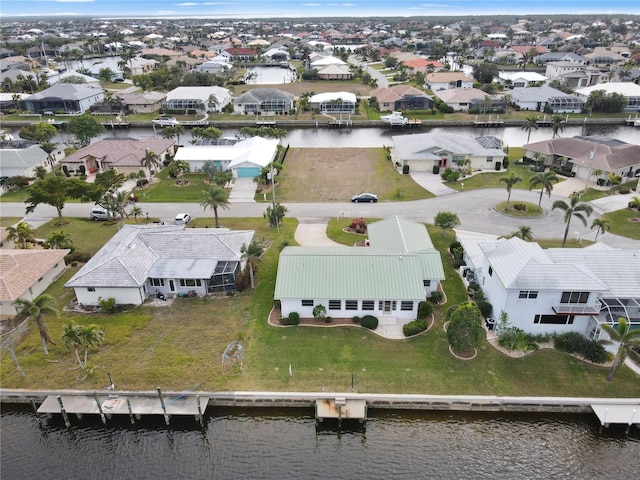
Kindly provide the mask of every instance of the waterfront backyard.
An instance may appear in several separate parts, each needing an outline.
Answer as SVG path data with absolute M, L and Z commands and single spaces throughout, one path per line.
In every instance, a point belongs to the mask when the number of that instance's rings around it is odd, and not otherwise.
M 297 221 L 286 218 L 278 234 L 260 219 L 225 219 L 225 226 L 235 229 L 255 229 L 257 239 L 271 242 L 258 267 L 257 288 L 232 297 L 200 299 L 175 299 L 170 306 L 144 306 L 121 313 L 64 314 L 60 319 L 48 318 L 47 323 L 56 345 L 51 346 L 49 357 L 44 357 L 37 332 L 32 331 L 13 347 L 26 377 L 20 377 L 9 355 L 3 350 L 1 369 L 3 388 L 36 389 L 103 389 L 108 384 L 107 373 L 111 373 L 117 389 L 133 390 L 161 388 L 179 391 L 194 388 L 205 390 L 348 391 L 353 377 L 356 392 L 401 393 L 631 397 L 640 396 L 638 377 L 627 368 L 620 368 L 613 382 L 606 382 L 607 367 L 591 365 L 569 355 L 552 350 L 541 350 L 519 359 L 507 357 L 483 341 L 476 358 L 470 361 L 459 360 L 451 355 L 443 328 L 443 314 L 450 306 L 466 299 L 465 290 L 447 255 L 443 255 L 447 280 L 443 283 L 449 302 L 437 310 L 435 325 L 424 335 L 409 340 L 391 341 L 355 326 L 314 328 L 301 326 L 282 328 L 269 326 L 266 320 L 272 304 L 279 247 L 283 239 L 292 243 Z M 89 367 L 87 371 L 78 370 L 74 355 L 61 343 L 62 325 L 71 321 L 84 324 L 94 323 L 106 332 L 104 346 L 89 351 Z M 238 338 L 244 341 L 243 365 L 222 366 L 221 357 L 227 345 Z M 72 299 L 73 293 L 62 286 L 78 268 L 72 268 L 49 289 L 60 309 Z M 440 251 L 445 251 L 452 239 L 451 234 L 431 229 L 432 240 Z M 345 219 L 336 224 L 333 219 L 329 231 L 340 231 L 351 220 Z M 82 228 L 106 228 L 99 224 L 82 222 Z M 195 219 L 195 226 L 205 226 L 204 220 Z M 103 241 L 100 234 L 94 236 L 96 243 Z

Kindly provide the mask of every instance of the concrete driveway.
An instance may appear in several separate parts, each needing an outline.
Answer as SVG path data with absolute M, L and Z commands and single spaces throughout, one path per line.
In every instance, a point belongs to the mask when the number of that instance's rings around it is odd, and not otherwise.
M 254 197 L 256 190 L 256 184 L 252 178 L 236 178 L 232 186 L 232 189 L 230 193 L 229 200 L 232 203 L 246 202 L 250 202 L 255 203 Z
M 434 174 L 431 172 L 409 172 L 412 179 L 424 189 L 429 191 L 435 195 L 440 196 L 458 193 L 457 190 L 451 188 L 443 184 L 441 176 Z
M 298 218 L 299 223 L 296 229 L 294 236 L 297 243 L 302 246 L 339 246 L 341 245 L 329 239 L 326 234 L 326 230 L 329 219 L 327 218 Z

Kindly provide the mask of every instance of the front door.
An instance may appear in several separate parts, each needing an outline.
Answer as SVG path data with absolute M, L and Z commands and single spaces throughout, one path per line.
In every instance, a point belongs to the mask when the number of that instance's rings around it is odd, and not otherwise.
M 175 287 L 174 280 L 170 279 L 169 282 L 169 288 L 170 292 L 175 292 Z
M 390 301 L 384 301 L 383 304 L 383 314 L 390 314 L 392 311 L 392 302 Z

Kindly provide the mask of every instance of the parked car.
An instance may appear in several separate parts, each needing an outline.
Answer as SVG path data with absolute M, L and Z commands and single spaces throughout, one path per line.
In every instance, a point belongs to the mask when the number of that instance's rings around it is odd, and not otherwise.
M 371 202 L 369 203 L 377 202 L 378 200 L 377 195 L 366 192 L 362 193 L 358 194 L 351 197 L 351 201 L 356 203 L 365 202 Z
M 90 215 L 93 221 L 111 220 L 113 217 L 107 210 L 102 207 L 97 206 L 92 208 Z
M 186 213 L 180 213 L 175 217 L 174 222 L 175 225 L 185 225 L 189 223 L 191 219 L 191 218 L 190 214 Z

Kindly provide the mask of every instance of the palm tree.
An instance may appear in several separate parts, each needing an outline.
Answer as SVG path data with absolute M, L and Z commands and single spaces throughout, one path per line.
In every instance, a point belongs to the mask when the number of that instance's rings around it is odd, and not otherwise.
M 120 220 L 122 223 L 123 227 L 125 222 L 125 217 L 128 217 L 126 210 L 125 210 L 128 204 L 130 195 L 129 193 L 121 190 L 118 190 L 113 197 L 113 210 L 118 224 L 118 228 L 120 228 Z
M 38 179 L 42 179 L 46 176 L 47 172 L 46 168 L 44 166 L 40 165 L 38 165 L 34 170 L 34 176 Z
M 634 346 L 640 346 L 640 329 L 631 330 L 627 318 L 620 317 L 616 326 L 615 327 L 605 324 L 601 327 L 608 333 L 612 340 L 605 340 L 600 342 L 609 344 L 618 343 L 618 349 L 616 353 L 610 370 L 606 377 L 608 381 L 612 381 L 616 368 L 623 361 L 627 354 L 627 348 Z
M 129 216 L 133 216 L 136 223 L 137 224 L 138 223 L 137 218 L 143 216 L 143 212 L 142 208 L 137 206 L 133 206 L 129 213 Z
M 628 207 L 633 210 L 635 210 L 635 213 L 634 218 L 637 218 L 638 214 L 640 210 L 640 197 L 633 197 L 633 199 L 629 202 Z
M 70 235 L 62 230 L 51 232 L 47 237 L 44 246 L 47 249 L 73 249 L 73 244 Z
M 565 213 L 564 220 L 566 224 L 562 245 L 562 248 L 564 248 L 569 231 L 571 220 L 574 216 L 582 221 L 582 222 L 586 228 L 587 223 L 586 218 L 590 216 L 594 209 L 588 204 L 579 201 L 579 196 L 574 194 L 570 196 L 570 200 L 569 204 L 562 200 L 558 200 L 553 203 L 552 210 L 559 209 L 563 210 Z
M 162 137 L 168 139 L 176 137 L 176 144 L 179 145 L 180 143 L 180 136 L 184 131 L 184 127 L 179 124 L 174 125 L 163 128 L 162 133 Z
M 529 189 L 531 190 L 539 186 L 541 187 L 538 209 L 542 208 L 541 207 L 541 203 L 543 192 L 547 191 L 549 198 L 553 187 L 553 183 L 559 181 L 555 173 L 551 171 L 539 173 L 531 177 L 530 181 L 530 185 Z
M 522 225 L 520 226 L 519 226 L 517 231 L 512 234 L 514 236 L 526 241 L 530 241 L 533 239 L 532 230 L 530 226 Z
M 148 170 L 151 178 L 153 173 L 153 169 L 157 170 L 159 166 L 159 157 L 151 150 L 147 149 L 145 152 L 145 156 L 141 159 L 141 165 Z
M 83 363 L 78 351 L 78 346 L 82 342 L 79 333 L 79 325 L 74 324 L 71 320 L 68 324 L 63 325 L 63 334 L 62 339 L 66 347 L 72 349 L 75 355 L 77 361 L 81 369 L 85 369 Z
M 527 141 L 527 145 L 529 143 L 530 139 L 531 131 L 533 130 L 537 130 L 539 127 L 537 123 L 537 117 L 533 116 L 532 116 L 525 118 L 525 123 L 521 126 L 523 127 L 520 128 L 528 133 Z
M 608 178 L 610 187 L 609 188 L 608 192 L 609 196 L 612 192 L 615 185 L 616 186 L 620 184 L 622 180 L 621 176 L 614 173 L 615 172 L 610 172 Z
M 104 331 L 99 329 L 95 324 L 91 324 L 84 326 L 80 326 L 78 333 L 81 343 L 85 347 L 84 356 L 84 367 L 86 370 L 87 364 L 88 349 L 97 345 L 101 345 L 103 341 L 104 337 Z
M 18 223 L 16 227 L 11 226 L 6 228 L 7 234 L 7 240 L 12 241 L 16 241 L 20 247 L 20 248 L 25 249 L 27 248 L 27 243 L 33 242 L 35 240 L 33 228 L 26 222 L 23 221 Z
M 255 240 L 252 240 L 249 245 L 243 244 L 240 251 L 242 255 L 242 259 L 246 259 L 249 270 L 251 288 L 254 289 L 255 288 L 254 281 L 254 271 L 255 265 L 261 261 L 260 257 L 263 255 L 264 247 L 262 243 Z
M 551 138 L 555 138 L 558 134 L 558 133 L 563 131 L 565 124 L 565 119 L 560 115 L 556 114 L 551 117 L 551 126 L 553 133 L 553 137 Z
M 518 176 L 512 171 L 509 176 L 500 178 L 499 182 L 505 182 L 508 195 L 507 205 L 506 207 L 508 210 L 509 206 L 510 198 L 513 186 L 517 183 L 522 181 L 522 178 Z
M 596 227 L 597 227 L 597 231 L 596 236 L 594 241 L 598 242 L 597 241 L 597 239 L 600 233 L 604 234 L 606 232 L 610 230 L 610 227 L 609 222 L 610 221 L 599 218 L 595 219 L 594 219 L 591 225 L 592 229 Z
M 200 204 L 205 211 L 208 207 L 213 210 L 215 218 L 215 226 L 219 227 L 218 208 L 229 209 L 229 193 L 223 188 L 216 186 L 212 186 L 207 190 L 202 190 L 202 196 L 201 194 Z
M 25 312 L 29 317 L 30 321 L 38 328 L 43 348 L 44 354 L 48 355 L 47 343 L 55 345 L 49 334 L 48 329 L 44 320 L 43 315 L 47 314 L 59 317 L 59 311 L 51 305 L 54 299 L 50 294 L 42 294 L 32 301 L 27 299 L 19 298 L 12 303 L 22 312 Z

